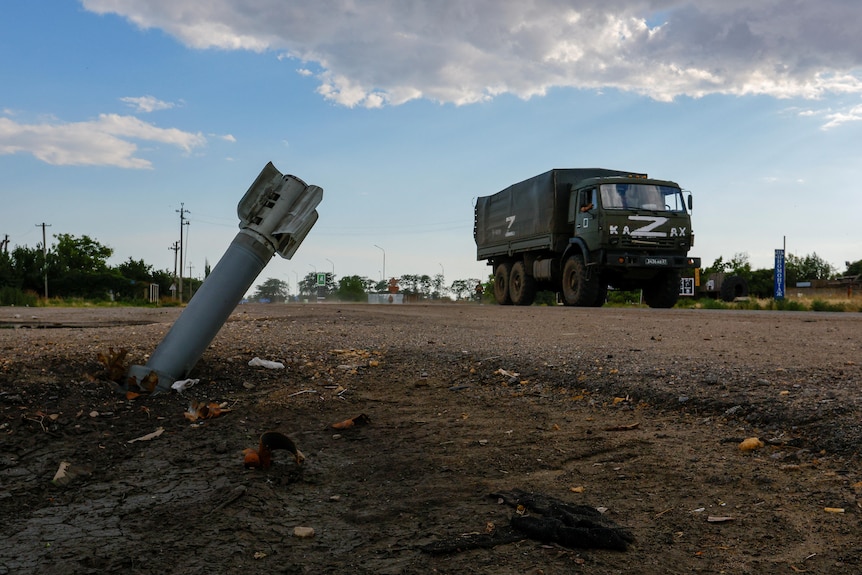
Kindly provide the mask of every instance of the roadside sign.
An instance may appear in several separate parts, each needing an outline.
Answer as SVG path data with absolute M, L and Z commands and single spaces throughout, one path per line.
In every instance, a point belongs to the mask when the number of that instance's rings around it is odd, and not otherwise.
M 326 285 L 326 278 L 327 274 L 325 273 L 317 273 L 316 276 L 316 285 L 321 287 Z
M 783 300 L 785 296 L 785 249 L 775 249 L 774 285 L 774 298 L 777 300 Z
M 694 296 L 695 290 L 695 278 L 691 277 L 681 277 L 680 280 L 680 296 Z

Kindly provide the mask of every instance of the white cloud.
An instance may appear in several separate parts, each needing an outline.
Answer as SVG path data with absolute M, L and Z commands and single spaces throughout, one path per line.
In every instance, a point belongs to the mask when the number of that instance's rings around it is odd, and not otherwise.
M 858 40 L 858 23 L 862 18 L 862 4 L 851 0 L 759 0 L 726 0 L 706 3 L 693 0 L 447 0 L 315 0 L 216 0 L 204 3 L 193 0 L 81 0 L 86 9 L 99 13 L 117 13 L 143 28 L 160 28 L 191 47 L 267 51 L 320 67 L 318 92 L 325 98 L 346 106 L 375 107 L 400 104 L 419 97 L 457 105 L 480 102 L 507 92 L 525 98 L 544 94 L 552 87 L 627 90 L 666 102 L 680 96 L 699 97 L 715 93 L 739 95 L 759 94 L 782 98 L 817 98 L 831 94 L 862 93 L 862 44 Z
M 862 121 L 862 105 L 857 105 L 845 111 L 831 113 L 826 115 L 827 122 L 822 127 L 823 130 L 828 130 L 839 126 L 846 123 Z
M 159 100 L 152 96 L 146 95 L 148 96 L 136 97 L 124 97 L 119 99 L 130 106 L 140 113 L 149 113 L 154 111 L 163 110 L 174 108 L 176 104 Z
M 193 134 L 173 128 L 159 128 L 133 117 L 110 114 L 102 114 L 94 121 L 71 123 L 58 123 L 24 124 L 15 122 L 7 118 L 0 118 L 0 155 L 20 153 L 29 153 L 40 160 L 52 165 L 75 166 L 112 166 L 124 168 L 146 169 L 152 167 L 150 161 L 136 157 L 137 147 L 134 140 L 163 143 L 178 147 L 187 152 L 206 143 L 205 137 L 200 134 Z

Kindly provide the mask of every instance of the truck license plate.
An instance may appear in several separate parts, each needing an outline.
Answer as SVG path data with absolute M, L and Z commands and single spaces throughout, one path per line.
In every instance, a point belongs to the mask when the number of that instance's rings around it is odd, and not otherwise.
M 645 261 L 646 265 L 650 265 L 663 266 L 668 265 L 668 260 L 665 258 L 646 258 Z

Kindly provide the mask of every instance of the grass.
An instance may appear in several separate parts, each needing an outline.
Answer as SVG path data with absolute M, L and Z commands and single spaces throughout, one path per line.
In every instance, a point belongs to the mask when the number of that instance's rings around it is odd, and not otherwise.
M 682 298 L 676 306 L 680 308 L 711 309 L 765 310 L 786 311 L 842 312 L 862 312 L 862 296 L 849 298 L 797 298 L 780 300 L 749 298 L 743 301 L 729 302 L 707 298 L 695 300 L 690 298 Z

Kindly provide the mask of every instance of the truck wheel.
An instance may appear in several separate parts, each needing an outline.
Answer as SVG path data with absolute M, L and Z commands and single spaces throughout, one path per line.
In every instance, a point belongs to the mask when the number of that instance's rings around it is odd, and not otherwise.
M 748 297 L 749 293 L 748 285 L 744 277 L 736 275 L 725 277 L 721 285 L 720 294 L 722 300 L 726 302 L 731 302 L 738 298 L 743 298 Z
M 674 270 L 661 273 L 643 288 L 643 297 L 648 306 L 652 308 L 670 308 L 674 306 L 678 300 L 680 289 L 680 276 L 679 272 Z
M 494 294 L 496 303 L 500 305 L 511 305 L 512 302 L 509 291 L 509 283 L 511 271 L 511 264 L 508 262 L 502 262 L 497 265 L 495 269 L 494 282 Z
M 606 282 L 602 281 L 599 285 L 596 298 L 591 307 L 602 307 L 607 299 L 608 289 Z
M 522 261 L 518 261 L 513 264 L 510 275 L 509 291 L 511 302 L 516 305 L 523 306 L 528 306 L 532 304 L 535 299 L 536 293 L 536 287 L 534 278 L 526 273 L 526 264 Z
M 585 263 L 580 255 L 573 255 L 567 259 L 563 269 L 562 284 L 562 289 L 564 304 L 570 306 L 591 306 L 596 302 L 599 290 L 598 274 L 593 274 L 591 278 L 587 279 L 587 272 Z

